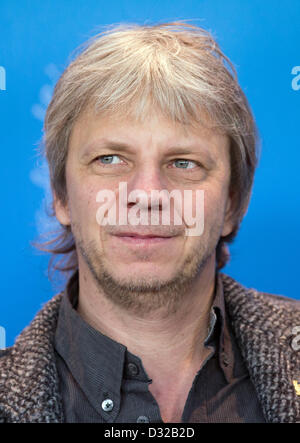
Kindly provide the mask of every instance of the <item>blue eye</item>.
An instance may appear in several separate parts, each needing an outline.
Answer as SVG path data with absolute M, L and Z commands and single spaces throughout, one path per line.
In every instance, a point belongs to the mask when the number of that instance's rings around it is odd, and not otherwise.
M 115 164 L 119 162 L 114 160 L 114 159 L 118 159 L 120 158 L 116 155 L 105 155 L 98 157 L 98 160 L 103 164 Z
M 175 165 L 182 169 L 191 169 L 195 166 L 190 166 L 189 164 L 195 164 L 196 163 L 190 160 L 179 159 L 174 161 Z

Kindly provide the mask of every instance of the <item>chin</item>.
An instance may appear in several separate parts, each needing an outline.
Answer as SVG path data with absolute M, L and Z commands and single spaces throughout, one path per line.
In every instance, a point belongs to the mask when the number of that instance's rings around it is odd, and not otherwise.
M 147 264 L 144 266 L 142 264 L 137 266 L 133 265 L 134 266 L 123 265 L 125 266 L 118 269 L 118 267 L 114 267 L 114 271 L 113 273 L 116 278 L 121 281 L 126 282 L 137 282 L 142 280 L 145 281 L 155 281 L 166 282 L 174 277 L 176 271 L 170 272 L 166 272 L 165 268 L 163 273 L 162 271 L 162 266 L 152 265 Z

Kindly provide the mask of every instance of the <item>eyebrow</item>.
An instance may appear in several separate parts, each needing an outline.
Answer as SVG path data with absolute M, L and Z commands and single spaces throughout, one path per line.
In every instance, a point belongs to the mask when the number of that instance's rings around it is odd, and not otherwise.
M 82 146 L 83 153 L 82 158 L 84 158 L 89 155 L 93 152 L 99 149 L 108 149 L 113 151 L 126 152 L 130 152 L 135 153 L 131 150 L 131 146 L 123 142 L 113 141 L 105 139 L 103 140 L 98 140 L 90 143 L 83 147 Z

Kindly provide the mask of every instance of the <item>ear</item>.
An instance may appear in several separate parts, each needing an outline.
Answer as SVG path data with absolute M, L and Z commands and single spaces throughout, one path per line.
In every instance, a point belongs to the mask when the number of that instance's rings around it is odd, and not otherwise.
M 224 222 L 222 231 L 221 236 L 224 237 L 228 235 L 232 232 L 234 227 L 233 212 L 233 202 L 232 197 L 233 196 L 229 195 L 227 200 L 225 214 L 224 218 Z
M 59 221 L 61 225 L 69 226 L 71 224 L 70 213 L 68 205 L 68 203 L 63 204 L 61 200 L 57 197 L 56 193 L 54 193 L 53 205 L 55 212 L 56 217 L 58 221 Z

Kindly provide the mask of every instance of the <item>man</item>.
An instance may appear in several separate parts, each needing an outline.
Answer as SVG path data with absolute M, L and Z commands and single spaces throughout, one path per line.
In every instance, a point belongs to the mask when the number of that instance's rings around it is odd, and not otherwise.
M 300 420 L 299 396 L 299 302 L 283 297 L 248 289 L 220 271 L 228 259 L 227 243 L 233 241 L 248 206 L 257 159 L 257 131 L 247 100 L 240 88 L 232 65 L 209 34 L 203 29 L 180 22 L 154 26 L 120 25 L 96 36 L 66 69 L 57 84 L 45 120 L 45 145 L 53 194 L 53 211 L 61 226 L 61 233 L 46 246 L 54 254 L 62 254 L 64 259 L 56 267 L 72 273 L 65 290 L 48 302 L 0 359 L 0 422 L 194 423 L 199 422 L 295 422 Z M 197 230 L 191 229 L 195 220 Z M 155 200 L 153 190 L 159 193 Z

